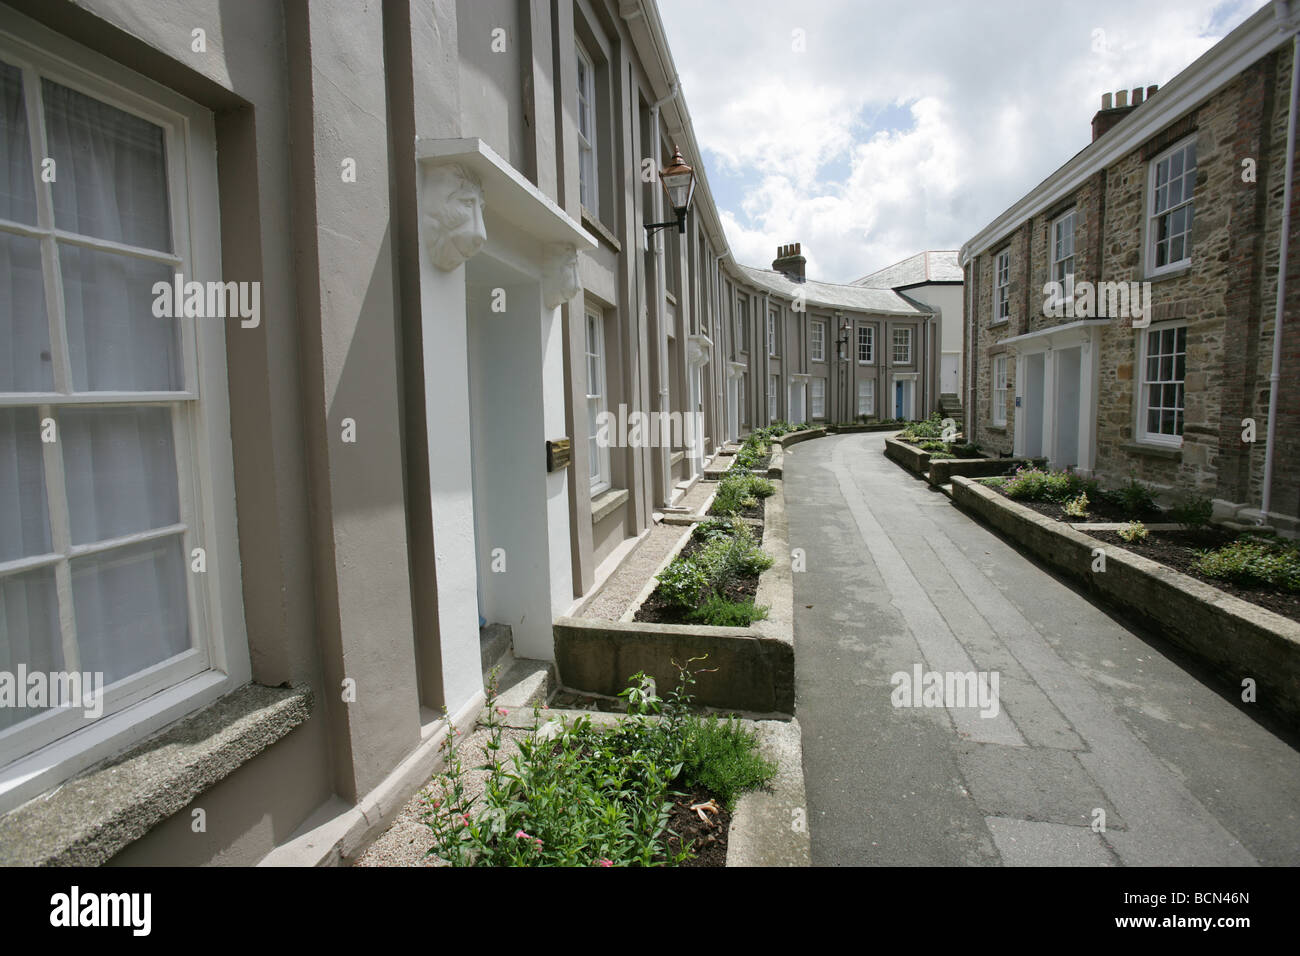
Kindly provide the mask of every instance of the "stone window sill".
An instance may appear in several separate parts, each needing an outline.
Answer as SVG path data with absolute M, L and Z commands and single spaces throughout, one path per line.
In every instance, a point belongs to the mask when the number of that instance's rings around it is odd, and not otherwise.
M 581 224 L 593 232 L 616 252 L 621 252 L 621 245 L 612 232 L 590 212 L 584 205 L 581 209 Z
M 1158 274 L 1145 276 L 1145 281 L 1155 283 L 1188 275 L 1192 272 L 1192 265 L 1188 264 L 1177 268 L 1162 272 Z
M 1158 445 L 1154 444 L 1133 442 L 1122 446 L 1125 451 L 1131 454 L 1177 462 L 1182 461 L 1181 449 L 1177 447 Z
M 592 499 L 592 523 L 595 524 L 607 517 L 624 504 L 630 497 L 628 489 L 611 489 L 596 496 Z
M 136 745 L 96 765 L 43 798 L 37 797 L 0 818 L 0 866 L 95 866 L 100 865 L 304 722 L 311 713 L 313 701 L 309 687 L 282 688 L 248 684 Z

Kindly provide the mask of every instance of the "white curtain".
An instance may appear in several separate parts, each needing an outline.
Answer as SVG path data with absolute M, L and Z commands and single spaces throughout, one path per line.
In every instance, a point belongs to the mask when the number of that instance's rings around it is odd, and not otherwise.
M 39 239 L 0 232 L 0 308 L 0 340 L 6 347 L 0 350 L 0 391 L 53 390 L 52 366 L 49 357 L 49 334 L 45 306 Z M 24 109 L 21 71 L 0 61 L 0 217 L 33 225 L 36 219 L 35 198 L 35 175 L 29 145 L 29 133 Z
M 39 425 L 35 409 L 0 409 L 0 562 L 50 553 L 51 546 Z
M 68 346 L 71 362 L 72 384 L 75 391 L 129 391 L 180 390 L 183 386 L 179 326 L 175 320 L 155 317 L 152 312 L 153 286 L 156 281 L 173 282 L 174 269 L 170 265 L 59 243 L 59 257 L 63 283 Z
M 155 124 L 50 81 L 41 80 L 48 148 L 56 163 L 58 188 L 53 190 L 56 226 L 69 231 L 156 250 L 172 251 L 166 183 L 166 168 L 163 130 Z
M 56 226 L 72 232 L 161 251 L 172 250 L 163 131 L 158 126 L 43 79 L 41 89 L 49 150 L 57 165 L 53 194 Z M 172 406 L 65 406 L 55 406 L 72 545 L 89 544 L 175 524 L 180 520 Z M 62 243 L 58 247 L 73 391 L 152 391 L 184 388 L 178 324 L 152 315 L 153 284 L 175 272 L 168 264 Z M 188 561 L 180 534 L 70 559 L 73 608 L 80 670 L 104 672 L 107 683 L 129 676 L 189 648 Z M 53 390 L 39 242 L 0 232 L 0 391 Z M 0 562 L 52 550 L 37 408 L 0 410 Z M 0 669 L 56 670 L 65 667 L 54 567 L 0 576 Z M 0 216 L 34 222 L 34 207 L 25 205 L 21 174 L 35 190 L 19 72 L 0 65 Z M 0 707 L 0 729 L 25 718 L 26 713 Z

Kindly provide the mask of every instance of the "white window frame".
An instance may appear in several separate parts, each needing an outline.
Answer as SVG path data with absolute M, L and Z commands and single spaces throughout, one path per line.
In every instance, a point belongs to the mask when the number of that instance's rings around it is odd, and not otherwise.
M 1052 221 L 1049 234 L 1048 251 L 1051 280 L 1060 283 L 1062 287 L 1062 302 L 1072 302 L 1076 271 L 1076 257 L 1077 207 L 1072 207 Z M 1068 219 L 1069 225 L 1069 248 L 1067 254 L 1058 254 L 1063 251 L 1059 247 L 1063 245 L 1065 237 L 1063 233 L 1058 237 L 1059 227 L 1063 227 Z
M 825 321 L 812 321 L 810 328 L 810 360 L 816 362 L 825 362 L 825 347 L 826 325 Z
M 578 117 L 575 125 L 578 140 L 580 201 L 595 218 L 599 219 L 599 189 L 598 134 L 596 122 L 597 110 L 597 77 L 594 62 L 581 43 L 575 40 L 575 50 L 578 66 L 585 69 L 588 82 L 585 89 L 582 80 L 582 70 L 577 70 Z M 584 119 L 590 136 L 586 136 L 581 132 Z M 589 183 L 583 171 L 588 167 L 591 175 Z
M 892 346 L 892 366 L 911 366 L 913 362 L 913 330 L 911 326 L 897 327 L 893 329 Z M 905 336 L 906 342 L 899 342 L 900 333 Z M 903 355 L 904 357 L 900 359 L 900 347 L 904 350 Z
M 1004 353 L 993 357 L 991 369 L 991 392 L 992 396 L 991 421 L 994 426 L 1005 426 L 1007 422 L 1008 364 L 1008 355 Z
M 608 394 L 606 354 L 604 335 L 604 318 L 600 310 L 588 307 L 585 311 L 584 344 L 584 356 L 587 381 L 586 394 L 588 417 L 588 443 L 598 435 L 598 420 L 600 413 L 608 411 Z M 596 466 L 595 471 L 590 476 L 590 492 L 593 497 L 609 489 L 612 484 L 610 447 L 598 443 L 596 459 L 590 463 Z M 593 360 L 596 366 L 597 390 L 593 391 L 591 373 Z M 593 329 L 595 350 L 593 352 Z
M 870 378 L 863 378 L 858 380 L 857 389 L 857 415 L 870 417 L 875 415 L 875 380 Z M 864 385 L 867 393 L 864 397 Z
M 874 365 L 874 327 L 869 325 L 859 325 L 857 332 L 857 361 L 859 365 Z
M 809 397 L 809 419 L 814 420 L 825 420 L 826 416 L 825 400 L 826 394 L 826 378 L 816 377 L 810 380 Z
M 778 355 L 777 346 L 777 311 L 774 309 L 770 309 L 768 315 L 767 331 L 768 345 L 768 355 L 775 358 Z
M 37 408 L 39 417 L 58 417 L 59 408 L 119 405 L 170 407 L 177 464 L 180 538 L 187 583 L 191 645 L 187 651 L 105 687 L 102 717 L 86 722 L 79 709 L 51 711 L 0 732 L 0 813 L 7 810 L 251 680 L 236 524 L 225 340 L 227 322 L 180 318 L 183 391 L 71 392 L 63 327 L 62 290 L 56 255 L 59 241 L 169 264 L 189 281 L 221 280 L 215 124 L 210 111 L 112 61 L 0 7 L 0 59 L 22 70 L 33 164 L 39 170 L 45 136 L 38 80 L 46 78 L 162 127 L 164 135 L 173 249 L 171 253 L 139 249 L 55 229 L 49 186 L 36 177 L 38 224 L 0 223 L 0 229 L 41 239 L 56 392 L 0 393 L 0 406 Z M 49 486 L 62 477 L 62 450 L 57 442 L 45 446 L 44 455 L 53 552 L 0 565 L 0 576 L 54 566 L 61 608 L 72 602 L 69 559 L 102 546 L 71 546 L 67 534 L 67 505 L 64 489 Z M 197 546 L 206 549 L 206 573 L 190 572 L 191 551 Z M 112 546 L 158 536 L 157 530 L 113 540 Z M 63 623 L 65 648 L 75 639 L 70 618 Z M 74 660 L 66 660 L 65 669 L 78 669 Z
M 778 375 L 773 374 L 769 376 L 768 411 L 769 424 L 777 420 L 779 398 L 778 393 L 780 389 L 780 380 Z
M 996 325 L 1009 321 L 1010 309 L 1009 288 L 1010 284 L 1009 277 L 1010 250 L 1006 249 L 996 255 L 995 260 L 995 276 L 992 324 Z
M 1184 415 L 1184 432 L 1186 423 L 1186 321 L 1155 325 L 1139 330 L 1137 346 L 1138 368 L 1136 379 L 1135 400 L 1136 423 L 1135 434 L 1139 443 L 1179 448 L 1183 445 L 1183 434 L 1171 435 L 1148 431 L 1147 420 L 1149 408 L 1149 388 L 1152 384 L 1169 385 L 1181 385 L 1183 393 L 1181 409 Z M 1180 328 L 1184 333 L 1184 374 L 1182 379 L 1161 379 L 1153 383 L 1148 375 L 1147 366 L 1151 336 L 1173 331 L 1176 349 L 1177 333 Z M 1180 352 L 1167 353 L 1176 357 Z
M 1153 277 L 1187 268 L 1192 263 L 1192 224 L 1194 220 L 1196 165 L 1186 169 L 1186 152 L 1189 148 L 1195 152 L 1197 137 L 1193 135 L 1181 140 L 1154 157 L 1149 163 L 1146 188 L 1146 215 L 1145 219 L 1146 239 L 1145 250 L 1148 276 Z M 1189 211 L 1185 232 L 1178 234 L 1183 237 L 1183 257 L 1157 266 L 1157 254 L 1160 243 L 1159 222 L 1185 208 Z M 1180 176 L 1183 194 L 1179 202 L 1159 212 L 1155 211 L 1159 190 L 1168 187 L 1168 182 L 1162 188 L 1157 181 L 1160 163 L 1172 163 L 1173 157 L 1184 152 L 1184 168 Z

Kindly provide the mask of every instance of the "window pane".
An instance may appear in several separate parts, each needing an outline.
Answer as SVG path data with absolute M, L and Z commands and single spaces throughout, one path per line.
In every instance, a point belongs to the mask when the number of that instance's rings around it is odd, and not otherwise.
M 186 650 L 191 645 L 185 575 L 188 567 L 182 554 L 180 535 L 134 545 L 75 559 L 70 565 L 82 671 L 103 671 L 106 684 L 138 672 Z
M 48 567 L 0 579 L 0 670 L 14 673 L 21 664 L 30 672 L 48 672 L 65 670 L 58 610 L 54 569 Z M 0 731 L 40 713 L 36 708 L 0 707 Z
M 29 224 L 36 222 L 35 181 L 20 69 L 0 61 L 0 217 Z
M 92 543 L 130 533 L 172 525 L 179 521 L 178 491 L 170 408 L 69 408 L 60 415 L 72 540 L 74 544 Z
M 143 391 L 184 389 L 179 324 L 176 320 L 153 316 L 153 284 L 160 281 L 173 285 L 173 269 L 168 265 L 60 243 L 59 252 L 66 307 L 68 344 L 71 357 L 73 388 L 78 391 Z
M 172 251 L 163 128 L 49 80 L 41 80 L 49 150 L 56 163 L 58 188 L 53 191 L 56 226 L 76 233 L 162 251 Z
M 51 545 L 43 462 L 43 447 L 40 437 L 37 412 L 33 409 L 0 409 L 0 561 L 50 553 Z
M 1158 433 L 1159 427 L 1160 414 L 1158 409 L 1153 409 L 1148 411 L 1147 420 L 1147 431 L 1150 433 Z
M 0 290 L 0 349 L 0 391 L 53 391 L 54 385 L 39 240 L 29 237 L 0 233 Z

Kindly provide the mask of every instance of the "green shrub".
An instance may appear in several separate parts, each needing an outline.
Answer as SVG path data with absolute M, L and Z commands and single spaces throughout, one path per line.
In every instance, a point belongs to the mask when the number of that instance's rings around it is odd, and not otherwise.
M 637 673 L 621 696 L 627 700 L 629 713 L 609 729 L 594 727 L 586 715 L 573 722 L 551 720 L 518 742 L 519 754 L 508 762 L 502 759 L 503 721 L 495 706 L 495 680 L 490 688 L 487 711 L 486 764 L 478 769 L 487 771 L 480 796 L 471 797 L 453 726 L 443 747 L 447 755 L 445 768 L 421 796 L 423 822 L 432 830 L 433 844 L 429 852 L 454 866 L 652 866 L 684 862 L 691 854 L 690 846 L 670 853 L 668 828 L 673 796 L 684 787 L 709 789 L 730 806 L 742 791 L 767 785 L 776 769 L 758 756 L 755 737 L 732 721 L 704 720 L 690 714 L 694 677 L 687 668 L 698 658 L 679 666 L 680 682 L 666 699 L 659 699 L 646 675 Z
M 766 619 L 768 612 L 768 607 L 758 607 L 750 600 L 734 602 L 718 594 L 713 594 L 698 608 L 688 615 L 693 622 L 710 626 L 731 627 L 746 627 L 755 621 Z
M 714 535 L 707 540 L 695 559 L 704 573 L 708 588 L 716 593 L 722 592 L 739 577 L 746 574 L 756 574 L 771 567 L 774 559 L 761 550 L 749 525 L 741 521 L 734 521 L 730 535 Z
M 704 568 L 694 560 L 678 556 L 662 571 L 656 576 L 659 582 L 658 591 L 670 604 L 681 607 L 693 607 L 698 601 L 700 596 L 709 585 L 709 578 Z
M 1252 538 L 1235 541 L 1224 547 L 1203 554 L 1195 563 L 1196 568 L 1208 576 L 1250 587 L 1268 586 L 1288 591 L 1300 591 L 1300 554 L 1295 547 L 1271 543 Z
M 1130 515 L 1136 516 L 1153 512 L 1157 510 L 1155 493 L 1150 488 L 1139 481 L 1135 477 L 1131 477 L 1124 485 L 1110 493 L 1111 498 Z
M 1134 520 L 1129 522 L 1118 530 L 1117 533 L 1123 540 L 1129 543 L 1138 543 L 1146 540 L 1150 532 L 1141 521 Z
M 1036 467 L 1022 466 L 1009 478 L 1004 486 L 1008 497 L 1019 500 L 1063 502 L 1089 492 L 1097 493 L 1096 483 L 1069 472 L 1059 471 L 1046 471 Z
M 725 515 L 756 506 L 759 499 L 771 496 L 775 490 L 774 485 L 766 479 L 743 470 L 730 472 L 720 481 L 711 510 L 712 514 Z
M 1200 529 L 1209 525 L 1213 514 L 1213 504 L 1209 498 L 1186 495 L 1170 510 L 1170 517 L 1185 528 L 1191 530 Z
M 1003 488 L 1008 484 L 1008 479 L 1003 476 L 996 476 L 982 479 L 982 482 L 985 486 L 993 488 Z
M 1089 500 L 1086 492 L 1080 494 L 1078 497 L 1067 500 L 1062 507 L 1065 514 L 1071 517 L 1084 518 L 1088 517 L 1088 510 Z
M 728 811 L 734 810 L 736 799 L 744 792 L 766 787 L 775 776 L 777 767 L 757 753 L 758 739 L 754 732 L 743 729 L 735 718 L 719 720 L 716 714 L 705 719 L 693 715 L 687 721 L 685 751 L 683 755 L 681 780 L 689 789 L 700 788 L 713 792 L 724 801 Z
M 925 420 L 912 422 L 906 425 L 900 433 L 900 437 L 913 440 L 924 439 L 938 439 L 942 437 L 943 431 L 943 419 L 936 413 Z

